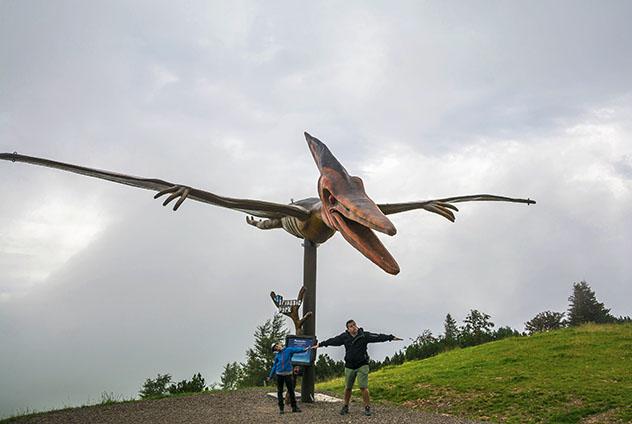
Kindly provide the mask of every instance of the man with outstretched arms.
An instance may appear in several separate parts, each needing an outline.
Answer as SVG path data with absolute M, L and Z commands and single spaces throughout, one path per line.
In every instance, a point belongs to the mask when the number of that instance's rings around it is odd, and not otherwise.
M 368 343 L 403 340 L 402 339 L 392 335 L 371 333 L 358 327 L 355 321 L 351 319 L 346 322 L 346 331 L 339 335 L 315 344 L 312 348 L 332 346 L 345 346 L 345 384 L 344 405 L 339 414 L 346 415 L 349 411 L 349 404 L 353 385 L 357 375 L 359 385 L 363 398 L 365 410 L 365 415 L 370 416 L 371 414 L 368 386 L 369 358 L 367 350 Z

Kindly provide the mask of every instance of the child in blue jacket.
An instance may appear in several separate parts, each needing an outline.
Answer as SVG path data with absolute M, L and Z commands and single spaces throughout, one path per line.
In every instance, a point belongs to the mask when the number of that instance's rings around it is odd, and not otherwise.
M 283 347 L 281 343 L 274 343 L 272 346 L 272 350 L 275 354 L 273 366 L 269 374 L 268 379 L 269 381 L 276 373 L 277 383 L 277 395 L 280 414 L 284 414 L 283 386 L 285 382 L 290 398 L 290 402 L 292 407 L 292 412 L 302 412 L 297 406 L 294 390 L 294 384 L 292 376 L 293 371 L 293 367 L 291 363 L 291 358 L 294 353 L 304 352 L 306 349 L 298 347 Z

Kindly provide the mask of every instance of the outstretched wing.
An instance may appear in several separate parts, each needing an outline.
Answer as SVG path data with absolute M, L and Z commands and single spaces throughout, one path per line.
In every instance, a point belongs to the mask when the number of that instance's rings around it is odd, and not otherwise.
M 453 222 L 455 218 L 453 211 L 459 211 L 452 203 L 475 201 L 496 201 L 520 203 L 535 204 L 535 200 L 514 198 L 485 194 L 472 195 L 460 196 L 438 199 L 414 202 L 387 204 L 379 204 L 378 206 L 385 215 L 393 214 L 418 209 L 423 209 L 440 215 Z
M 232 198 L 220 196 L 206 191 L 190 188 L 187 193 L 189 198 L 197 201 L 240 211 L 263 218 L 271 219 L 292 216 L 302 220 L 308 219 L 309 211 L 298 205 L 289 205 L 257 200 Z M 53 168 L 110 181 L 135 187 L 161 192 L 168 191 L 180 185 L 158 179 L 144 178 L 58 162 L 46 159 L 22 155 L 15 153 L 0 153 L 0 159 L 8 160 L 14 162 L 21 162 Z

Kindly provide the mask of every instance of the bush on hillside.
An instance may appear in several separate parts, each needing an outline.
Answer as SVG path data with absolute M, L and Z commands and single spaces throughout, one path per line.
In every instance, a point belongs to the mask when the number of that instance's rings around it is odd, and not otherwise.
M 491 320 L 489 315 L 474 309 L 468 314 L 464 320 L 464 325 L 461 327 L 459 345 L 462 347 L 473 346 L 488 342 L 493 340 L 493 334 L 492 329 L 495 325 Z
M 168 392 L 167 386 L 171 381 L 171 376 L 168 374 L 163 374 L 165 375 L 158 374 L 155 380 L 147 378 L 139 394 L 141 399 L 145 399 L 161 397 L 167 396 Z
M 547 310 L 539 313 L 529 321 L 525 323 L 525 330 L 530 334 L 554 330 L 565 327 L 566 323 L 564 320 L 564 312 L 555 312 Z
M 205 380 L 200 373 L 198 373 L 193 375 L 191 381 L 187 381 L 186 379 L 174 384 L 170 384 L 172 378 L 170 374 L 158 374 L 155 379 L 146 379 L 139 393 L 141 399 L 152 399 L 164 397 L 175 394 L 182 393 L 191 393 L 200 392 L 206 390 Z
M 186 393 L 194 393 L 204 391 L 206 387 L 205 384 L 205 379 L 198 373 L 194 374 L 191 381 L 183 380 L 175 384 L 171 384 L 168 388 L 169 394 Z
M 500 327 L 495 331 L 492 334 L 493 341 L 494 340 L 500 340 L 509 337 L 515 337 L 524 336 L 520 332 L 508 326 L 503 326 L 505 327 Z

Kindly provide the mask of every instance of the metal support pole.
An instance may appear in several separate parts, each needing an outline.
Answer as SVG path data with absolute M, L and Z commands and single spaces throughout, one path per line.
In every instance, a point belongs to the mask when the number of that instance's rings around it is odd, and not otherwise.
M 303 313 L 312 312 L 312 316 L 307 319 L 303 325 L 303 335 L 316 336 L 316 277 L 317 245 L 309 240 L 304 240 L 303 244 L 304 248 L 304 266 L 303 283 L 306 289 L 302 304 L 303 308 Z M 302 378 L 301 397 L 301 401 L 305 403 L 314 403 L 315 366 L 307 366 L 304 370 L 304 374 Z

